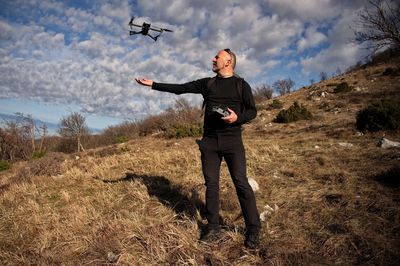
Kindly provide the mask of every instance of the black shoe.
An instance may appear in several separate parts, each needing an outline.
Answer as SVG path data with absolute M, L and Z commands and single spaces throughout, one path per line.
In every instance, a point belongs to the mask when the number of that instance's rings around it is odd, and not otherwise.
M 244 244 L 246 248 L 252 249 L 256 249 L 258 247 L 259 241 L 259 232 L 247 232 Z
M 218 227 L 214 227 L 210 228 L 207 228 L 202 234 L 200 238 L 200 241 L 203 242 L 210 242 L 215 240 L 219 238 L 220 230 L 220 228 Z

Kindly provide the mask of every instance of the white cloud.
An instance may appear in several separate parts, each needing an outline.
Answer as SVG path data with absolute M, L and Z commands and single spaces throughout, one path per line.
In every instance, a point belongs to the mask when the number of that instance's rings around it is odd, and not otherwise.
M 297 67 L 299 64 L 297 61 L 292 61 L 290 62 L 285 66 L 290 69 L 293 68 Z
M 273 12 L 281 16 L 299 19 L 303 21 L 321 21 L 333 18 L 340 14 L 342 7 L 341 1 L 335 0 L 267 0 L 267 4 L 271 12 Z
M 321 52 L 315 57 L 308 57 L 301 60 L 301 64 L 303 68 L 303 73 L 318 72 L 324 72 L 331 73 L 335 71 L 338 67 L 344 69 L 354 64 L 361 55 L 361 51 L 357 44 L 350 43 L 341 45 L 333 46 L 328 49 Z
M 298 49 L 300 52 L 308 48 L 310 48 L 315 47 L 324 42 L 327 41 L 327 36 L 321 32 L 317 31 L 316 27 L 308 27 L 305 33 L 305 36 L 300 39 L 297 43 Z
M 12 26 L 7 23 L 3 21 L 0 21 L 0 40 L 6 40 L 10 38 L 12 34 Z
M 345 10 L 332 29 L 329 36 L 330 46 L 326 49 L 321 51 L 316 55 L 312 57 L 306 57 L 301 60 L 301 64 L 303 67 L 303 73 L 318 72 L 324 71 L 325 72 L 334 72 L 338 67 L 344 69 L 356 63 L 361 58 L 365 57 L 367 52 L 358 45 L 351 41 L 353 33 L 349 26 L 355 18 L 356 14 L 354 10 Z
M 132 8 L 129 3 L 128 0 L 123 0 L 119 1 L 113 1 L 110 3 L 106 3 L 101 6 L 99 13 L 105 17 L 109 17 L 110 19 L 114 18 L 122 22 L 126 22 L 127 24 L 127 20 L 131 17 L 132 13 L 131 15 Z

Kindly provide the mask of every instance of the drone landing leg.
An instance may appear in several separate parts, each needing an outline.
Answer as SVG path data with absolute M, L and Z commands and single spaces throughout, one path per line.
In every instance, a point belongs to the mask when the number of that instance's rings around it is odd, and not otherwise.
M 152 35 L 148 34 L 146 35 L 155 41 L 157 41 L 157 38 L 158 36 L 153 37 Z
M 149 34 L 146 35 L 149 36 L 151 38 L 155 41 L 157 41 L 158 37 L 162 34 L 161 33 L 156 36 L 153 36 Z

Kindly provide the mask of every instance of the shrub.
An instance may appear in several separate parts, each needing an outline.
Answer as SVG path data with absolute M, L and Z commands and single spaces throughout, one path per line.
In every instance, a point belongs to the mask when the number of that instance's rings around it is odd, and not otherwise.
M 176 124 L 172 125 L 167 129 L 166 133 L 167 137 L 172 138 L 196 137 L 198 137 L 202 136 L 203 132 L 203 128 L 202 123 L 196 123 L 194 124 Z
M 357 115 L 356 125 L 358 130 L 367 130 L 371 131 L 388 130 L 394 130 L 400 128 L 400 102 L 395 100 L 387 99 L 383 99 L 373 103 L 364 109 L 358 112 Z
M 44 151 L 34 151 L 31 156 L 31 159 L 38 159 L 43 157 L 44 155 L 45 157 L 46 152 Z
M 274 99 L 272 103 L 269 105 L 270 109 L 279 109 L 283 107 L 283 103 L 280 101 L 276 99 Z
M 265 106 L 261 104 L 256 104 L 256 110 L 258 111 L 266 109 L 265 108 Z
M 128 141 L 130 139 L 126 136 L 122 135 L 121 136 L 117 136 L 116 138 L 116 142 L 119 143 L 123 143 Z
M 76 142 L 74 139 L 70 138 L 60 138 L 60 139 L 56 148 L 55 149 L 56 151 L 66 153 L 72 153 L 76 151 Z
M 0 171 L 3 171 L 8 169 L 12 166 L 11 165 L 8 161 L 2 160 L 0 160 Z
M 351 91 L 351 87 L 349 86 L 347 82 L 343 82 L 336 86 L 335 90 L 334 88 L 334 93 L 348 92 Z
M 312 118 L 312 114 L 304 107 L 302 106 L 297 102 L 296 102 L 286 110 L 281 110 L 278 114 L 275 120 L 275 122 L 282 123 L 288 123 L 300 120 L 308 120 Z

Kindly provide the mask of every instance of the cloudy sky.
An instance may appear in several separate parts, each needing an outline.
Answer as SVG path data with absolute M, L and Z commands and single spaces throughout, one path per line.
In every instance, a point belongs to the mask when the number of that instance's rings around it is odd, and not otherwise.
M 197 95 L 178 96 L 154 91 L 136 84 L 133 77 L 146 77 L 161 82 L 183 83 L 191 80 L 214 75 L 211 71 L 211 60 L 218 50 L 230 47 L 238 56 L 237 72 L 247 80 L 253 88 L 265 84 L 271 84 L 278 79 L 289 78 L 295 81 L 297 88 L 310 84 L 311 79 L 318 81 L 320 72 L 333 73 L 338 69 L 344 70 L 366 56 L 366 50 L 351 42 L 353 35 L 350 25 L 354 24 L 358 10 L 364 6 L 364 0 L 347 1 L 343 0 L 256 0 L 252 1 L 228 0 L 120 0 L 114 1 L 102 0 L 96 1 L 84 0 L 68 1 L 46 0 L 0 0 L 0 113 L 11 114 L 15 112 L 30 114 L 35 118 L 57 123 L 61 117 L 76 111 L 86 116 L 89 127 L 102 128 L 124 121 L 140 119 L 150 114 L 156 114 L 174 105 L 177 98 L 184 97 L 194 105 L 201 105 L 201 98 Z M 141 35 L 129 36 L 128 22 L 132 15 L 137 23 L 150 22 L 154 25 L 171 29 L 173 33 L 164 32 L 157 42 Z

